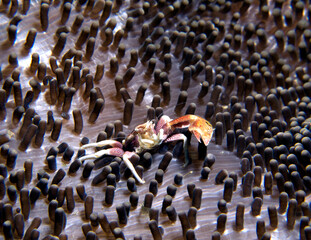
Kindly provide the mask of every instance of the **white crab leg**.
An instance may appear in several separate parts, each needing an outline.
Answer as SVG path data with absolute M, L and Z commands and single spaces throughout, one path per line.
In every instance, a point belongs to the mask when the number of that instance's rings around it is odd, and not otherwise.
M 122 144 L 118 141 L 114 140 L 110 140 L 111 139 L 107 140 L 104 140 L 99 142 L 86 144 L 82 146 L 81 145 L 81 149 L 84 149 L 94 147 L 101 147 L 108 146 L 108 145 L 112 147 L 122 148 Z
M 111 149 L 106 149 L 98 151 L 93 154 L 86 155 L 82 157 L 78 158 L 81 160 L 79 161 L 85 161 L 85 160 L 98 158 L 104 155 L 111 155 L 119 157 L 122 157 L 124 153 L 124 151 L 120 148 L 109 148 Z
M 146 183 L 144 182 L 146 181 L 142 180 L 136 171 L 133 165 L 129 159 L 131 157 L 136 153 L 126 151 L 123 156 L 123 160 L 126 165 L 130 170 L 136 179 L 136 180 L 142 184 Z

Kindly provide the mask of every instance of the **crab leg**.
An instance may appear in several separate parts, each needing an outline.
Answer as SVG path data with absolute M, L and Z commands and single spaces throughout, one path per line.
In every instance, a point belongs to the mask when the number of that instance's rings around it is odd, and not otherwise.
M 125 153 L 122 149 L 118 147 L 113 147 L 115 148 L 104 149 L 94 153 L 95 154 L 84 155 L 86 156 L 80 157 L 81 162 L 82 161 L 86 161 L 85 160 L 98 158 L 104 155 L 110 155 L 123 158 L 123 160 L 126 165 L 130 170 L 134 176 L 137 180 L 139 182 L 142 184 L 146 182 L 140 178 L 133 165 L 129 159 L 136 153 L 132 152 L 126 151 Z M 95 144 L 89 144 L 83 146 L 92 147 L 98 147 L 98 146 L 95 142 Z M 112 145 L 110 144 L 108 144 L 102 145 L 101 142 L 99 146 Z M 106 141 L 101 141 L 104 142 L 109 140 L 104 140 Z
M 85 161 L 85 160 L 98 158 L 104 155 L 110 155 L 118 157 L 122 157 L 124 153 L 124 151 L 120 148 L 117 147 L 115 148 L 106 149 L 98 151 L 93 154 L 86 155 L 82 157 L 80 157 L 80 161 Z
M 84 149 L 94 147 L 99 147 L 110 146 L 114 148 L 121 148 L 123 147 L 121 143 L 119 141 L 113 140 L 104 140 L 99 142 L 86 144 L 81 147 L 81 149 Z
M 126 151 L 123 155 L 123 160 L 126 165 L 130 170 L 136 179 L 136 180 L 142 184 L 146 183 L 144 182 L 146 181 L 142 180 L 136 171 L 135 168 L 132 163 L 129 159 L 134 155 L 136 154 L 133 152 Z
M 183 146 L 185 158 L 185 162 L 183 166 L 185 167 L 189 165 L 191 162 L 188 151 L 187 137 L 183 134 L 181 133 L 177 133 L 179 134 L 175 134 L 166 139 L 165 142 L 171 142 L 181 140 L 183 141 Z

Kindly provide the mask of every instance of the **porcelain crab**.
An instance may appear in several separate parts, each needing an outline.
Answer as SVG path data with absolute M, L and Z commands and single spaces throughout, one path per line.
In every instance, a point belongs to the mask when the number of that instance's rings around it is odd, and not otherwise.
M 175 129 L 181 129 L 188 128 L 189 131 L 194 134 L 197 140 L 201 143 L 201 138 L 206 147 L 209 143 L 213 133 L 213 127 L 207 120 L 195 115 L 186 115 L 173 120 L 164 114 L 156 123 L 153 121 L 148 121 L 135 127 L 135 129 L 121 142 L 114 140 L 106 140 L 94 143 L 87 144 L 82 146 L 83 149 L 94 147 L 99 147 L 110 146 L 111 148 L 100 150 L 92 154 L 86 155 L 80 158 L 81 161 L 89 159 L 98 158 L 104 155 L 109 155 L 121 157 L 126 165 L 131 171 L 136 180 L 141 183 L 145 183 L 144 182 L 137 173 L 130 159 L 135 154 L 140 154 L 157 147 L 161 144 L 175 141 L 182 140 L 185 156 L 185 166 L 189 164 L 187 145 L 187 137 L 181 133 L 176 133 Z

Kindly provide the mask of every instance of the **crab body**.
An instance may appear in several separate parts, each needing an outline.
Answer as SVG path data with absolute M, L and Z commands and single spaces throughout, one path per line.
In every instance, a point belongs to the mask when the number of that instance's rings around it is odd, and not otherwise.
M 183 140 L 183 143 L 185 155 L 185 165 L 189 164 L 187 145 L 187 139 L 185 135 L 181 133 L 175 133 L 175 129 L 181 129 L 188 128 L 189 131 L 193 133 L 199 142 L 203 139 L 203 143 L 207 146 L 213 134 L 213 129 L 210 123 L 204 119 L 195 115 L 186 115 L 173 120 L 164 114 L 155 125 L 155 121 L 148 121 L 135 127 L 135 129 L 121 142 L 113 140 L 105 140 L 100 142 L 88 144 L 81 147 L 84 149 L 94 147 L 112 146 L 110 148 L 101 150 L 92 154 L 84 156 L 79 160 L 83 160 L 97 158 L 106 155 L 111 155 L 121 157 L 134 176 L 140 183 L 144 183 L 144 182 L 137 173 L 130 159 L 135 154 L 140 154 L 153 149 L 159 146 L 163 143 L 181 140 Z

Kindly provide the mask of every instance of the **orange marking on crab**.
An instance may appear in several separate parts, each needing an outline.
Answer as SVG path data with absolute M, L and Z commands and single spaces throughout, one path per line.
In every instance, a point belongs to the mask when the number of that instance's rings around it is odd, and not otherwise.
M 213 128 L 211 124 L 206 120 L 205 119 L 195 115 L 187 115 L 180 117 L 171 121 L 168 123 L 171 129 L 178 128 L 187 128 L 188 126 L 188 130 L 193 133 L 198 141 L 201 142 L 201 137 L 206 147 L 208 145 L 212 137 L 213 133 Z

